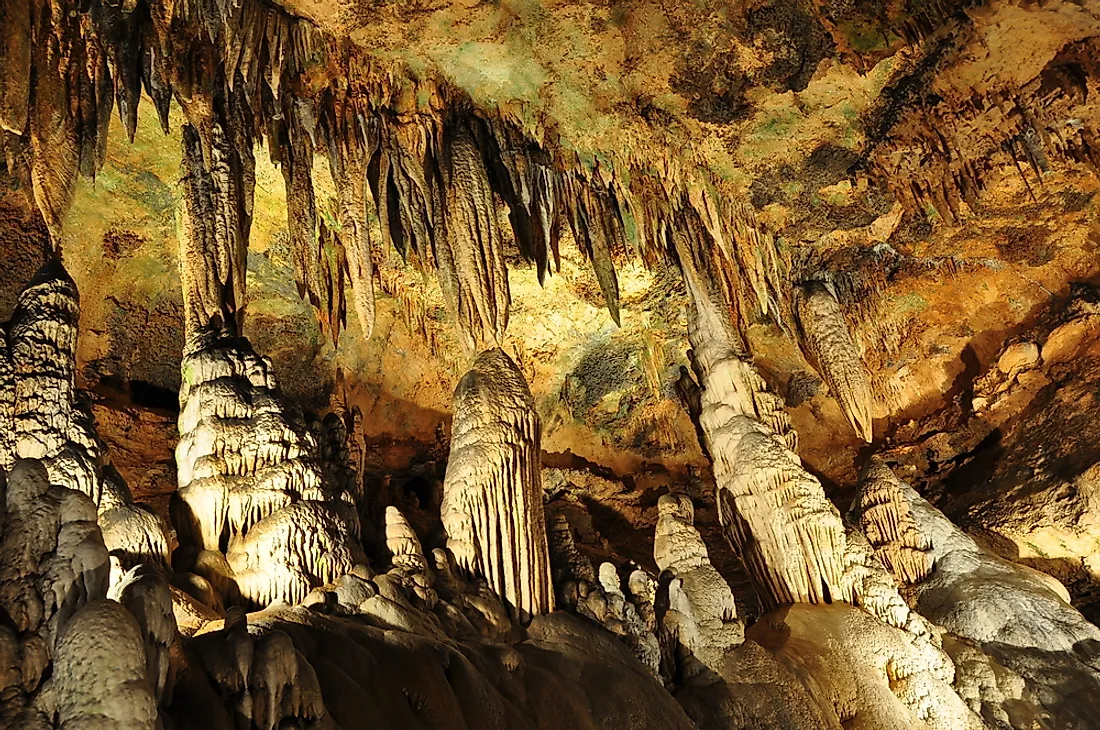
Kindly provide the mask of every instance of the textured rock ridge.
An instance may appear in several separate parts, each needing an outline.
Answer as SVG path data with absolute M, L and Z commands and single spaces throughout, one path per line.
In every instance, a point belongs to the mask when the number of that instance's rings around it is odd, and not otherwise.
M 531 394 L 517 366 L 501 349 L 485 350 L 456 387 L 451 452 L 443 487 L 442 520 L 448 536 L 447 544 L 461 569 L 485 578 L 489 585 L 522 619 L 553 610 L 553 600 L 541 482 L 540 449 L 540 425 Z
M 318 443 L 301 416 L 282 399 L 270 363 L 256 354 L 246 340 L 201 333 L 194 337 L 184 358 L 177 454 L 179 490 L 173 504 L 173 518 L 183 547 L 179 564 L 209 580 L 230 603 L 238 596 L 250 605 L 264 605 L 275 600 L 299 603 L 314 586 L 331 582 L 358 563 L 358 520 L 353 493 L 346 482 L 325 479 Z
M 922 533 L 915 519 L 909 502 L 904 493 L 904 487 L 881 458 L 875 456 L 866 463 L 860 477 L 859 493 L 853 503 L 849 518 L 858 526 L 874 549 L 877 556 L 900 582 L 913 583 L 923 580 L 932 570 L 932 545 L 930 539 Z

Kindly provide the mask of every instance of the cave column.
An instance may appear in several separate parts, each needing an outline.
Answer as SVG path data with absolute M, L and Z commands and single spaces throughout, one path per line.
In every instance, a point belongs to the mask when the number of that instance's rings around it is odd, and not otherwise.
M 853 591 L 843 576 L 846 541 L 841 516 L 825 496 L 819 481 L 805 470 L 795 452 L 797 442 L 781 400 L 767 390 L 766 384 L 747 358 L 711 269 L 707 247 L 714 244 L 693 211 L 687 210 L 673 238 L 689 296 L 689 337 L 693 350 L 693 367 L 702 384 L 700 424 L 713 464 L 720 518 L 724 532 L 740 555 L 765 607 L 797 602 L 853 601 Z

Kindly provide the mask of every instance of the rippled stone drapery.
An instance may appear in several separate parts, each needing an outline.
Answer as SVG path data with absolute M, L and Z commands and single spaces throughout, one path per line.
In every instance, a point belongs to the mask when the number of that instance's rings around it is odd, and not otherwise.
M 442 518 L 448 536 L 447 543 L 461 569 L 484 578 L 494 592 L 507 602 L 521 621 L 554 609 L 541 483 L 540 450 L 540 424 L 529 389 L 515 363 L 500 348 L 483 352 L 455 389 L 451 451 L 443 487 Z

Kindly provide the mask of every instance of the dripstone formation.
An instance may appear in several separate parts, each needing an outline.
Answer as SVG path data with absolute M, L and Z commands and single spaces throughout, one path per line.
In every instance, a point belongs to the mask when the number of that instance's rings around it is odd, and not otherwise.
M 529 389 L 514 362 L 503 351 L 496 349 L 483 352 L 456 388 L 451 452 L 443 488 L 442 519 L 447 532 L 447 546 L 462 569 L 485 579 L 496 594 L 502 597 L 521 619 L 553 610 L 553 601 L 539 462 L 541 427 Z
M 19 276 L 0 336 L 0 730 L 652 728 L 653 730 L 1094 730 L 1100 722 L 1100 630 L 1075 605 L 1086 606 L 1098 504 L 1092 377 L 1100 373 L 1100 296 L 1077 283 L 1068 297 L 1046 285 L 1086 266 L 1046 216 L 1094 231 L 1100 10 L 1087 3 L 325 6 L 323 3 L 0 0 L 0 244 Z M 81 179 L 100 175 L 105 196 L 130 195 L 109 125 L 116 111 L 131 143 L 147 98 L 180 165 L 157 203 L 162 228 L 173 231 L 168 259 L 135 255 L 143 245 L 112 228 L 89 265 L 80 231 L 96 215 L 78 204 Z M 971 341 L 951 372 L 898 360 L 922 328 L 877 319 L 905 304 L 908 321 L 944 327 L 917 290 L 931 271 L 948 293 L 978 299 L 983 290 L 954 282 L 961 271 L 994 271 L 985 307 L 996 309 L 1006 267 L 1047 294 L 1057 315 Z M 178 400 L 134 377 L 124 388 L 101 375 L 114 350 L 102 303 L 82 314 L 76 282 L 125 270 L 177 315 Z M 108 456 L 107 433 L 147 471 L 155 444 L 138 443 L 139 425 L 157 423 L 174 456 L 165 515 L 138 501 Z M 1042 515 L 1031 564 L 1074 579 L 1070 586 L 1024 562 L 977 519 L 1031 504 Z M 386 382 L 412 382 L 408 423 L 431 423 L 428 443 L 389 431 L 376 406 Z M 432 385 L 400 321 L 443 360 L 449 409 L 420 404 Z M 1007 229 L 986 188 L 1019 186 L 1032 202 Z M 271 290 L 297 291 L 309 330 L 280 326 Z M 997 229 L 974 256 L 951 224 Z M 530 306 L 516 294 L 546 287 L 572 307 Z M 585 320 L 586 346 L 554 351 Z M 645 379 L 646 397 L 616 385 L 633 372 Z M 127 292 L 112 292 L 111 316 L 129 316 Z M 374 336 L 390 349 L 378 362 L 362 356 Z M 1050 412 L 1071 424 L 1052 439 Z M 139 424 L 121 440 L 112 418 Z M 8 215 L 20 190 L 30 213 Z M 291 395 L 308 379 L 316 402 Z M 929 390 L 943 402 L 934 410 L 916 396 Z

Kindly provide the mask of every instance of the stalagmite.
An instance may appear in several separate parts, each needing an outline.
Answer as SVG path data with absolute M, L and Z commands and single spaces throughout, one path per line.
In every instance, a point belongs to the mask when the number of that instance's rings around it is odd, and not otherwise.
M 58 639 L 53 678 L 59 730 L 152 730 L 157 727 L 157 704 L 149 683 L 141 631 L 134 617 L 122 606 L 112 601 L 100 599 L 91 602 L 76 613 Z
M 904 487 L 881 458 L 876 456 L 868 461 L 860 476 L 859 493 L 853 503 L 850 518 L 866 536 L 879 558 L 898 580 L 904 583 L 915 583 L 924 579 L 932 570 L 932 545 L 928 537 L 922 534 L 914 518 L 911 507 L 903 492 Z
M 704 668 L 720 673 L 726 653 L 740 645 L 744 639 L 744 626 L 738 618 L 733 595 L 727 583 L 710 562 L 708 552 L 694 523 L 694 508 L 689 497 L 681 494 L 665 494 L 658 501 L 659 515 L 654 538 L 654 558 L 661 571 L 659 605 L 664 605 L 664 614 L 658 616 L 665 630 L 672 634 L 681 648 L 681 662 L 691 662 L 685 669 L 686 676 L 694 675 Z
M 227 554 L 228 561 L 204 576 L 213 583 L 221 583 L 222 598 L 230 600 L 234 583 L 245 601 L 263 605 L 275 600 L 300 602 L 312 587 L 330 582 L 357 563 L 358 520 L 349 484 L 326 481 L 317 442 L 300 415 L 282 400 L 269 362 L 255 354 L 246 340 L 199 333 L 193 338 L 183 362 L 184 382 L 181 389 L 180 440 L 177 449 L 179 490 L 173 504 L 173 519 L 182 543 L 198 558 L 202 551 Z
M 660 674 L 661 650 L 657 639 L 654 612 L 653 578 L 640 569 L 633 572 L 628 583 L 629 597 L 624 592 L 615 565 L 607 561 L 600 565 L 598 578 L 590 560 L 581 553 L 577 546 L 570 526 L 563 514 L 557 513 L 549 524 L 549 550 L 554 586 L 559 608 L 572 611 L 597 623 L 618 636 L 639 660 L 656 675 Z
M 21 665 L 16 682 L 3 681 L 0 723 L 9 728 L 54 728 L 50 719 L 56 712 L 60 728 L 153 728 L 158 713 L 152 685 L 147 683 L 146 655 L 136 621 L 121 605 L 105 600 L 111 568 L 107 550 L 96 523 L 96 506 L 86 494 L 53 483 L 39 460 L 19 460 L 7 475 L 4 504 L 0 508 L 0 608 L 8 621 L 0 630 L 0 666 L 13 661 Z M 157 666 L 167 666 L 166 646 L 162 644 Z
M 419 539 L 406 519 L 398 509 L 391 505 L 386 508 L 385 515 L 385 523 L 386 545 L 392 556 L 391 560 L 394 567 L 399 568 L 410 573 L 417 573 L 430 574 L 430 569 Z
M 542 498 L 540 460 L 540 423 L 529 388 L 515 364 L 500 348 L 484 351 L 456 387 L 450 458 L 444 482 L 441 514 L 448 537 L 447 545 L 462 569 L 485 578 L 491 589 L 504 599 L 521 620 L 553 610 L 553 599 Z
M 796 602 L 854 601 L 853 588 L 844 581 L 845 532 L 839 513 L 826 498 L 819 482 L 805 470 L 795 452 L 796 438 L 779 399 L 766 390 L 766 385 L 744 356 L 731 325 L 729 313 L 702 263 L 702 234 L 697 222 L 674 239 L 689 296 L 689 334 L 694 354 L 693 365 L 701 375 L 702 407 L 700 422 L 712 458 L 722 527 L 744 561 L 763 603 L 768 606 Z
M 167 560 L 167 541 L 158 518 L 134 504 L 128 488 L 108 462 L 106 450 L 95 431 L 90 409 L 78 394 L 75 381 L 79 297 L 74 283 L 57 259 L 45 265 L 21 293 L 6 329 L 6 346 L 0 358 L 0 467 L 11 468 L 18 458 L 40 459 L 53 483 L 84 492 L 96 504 L 103 535 L 112 554 L 121 559 L 127 568 L 144 561 L 163 566 Z
M 135 618 L 141 631 L 146 661 L 146 675 L 150 689 L 159 704 L 170 699 L 169 669 L 171 648 L 177 639 L 177 626 L 173 610 L 173 597 L 167 581 L 164 576 L 146 565 L 139 565 L 124 574 L 109 590 L 108 597 L 124 606 Z
M 872 414 L 873 394 L 866 369 L 850 334 L 840 305 L 824 283 L 813 281 L 800 287 L 796 299 L 800 336 L 799 340 L 812 364 L 820 373 L 840 405 L 845 416 L 860 437 L 868 442 L 872 441 Z

